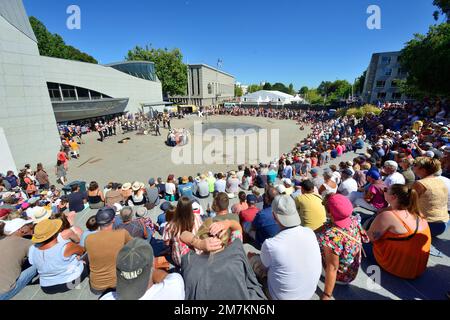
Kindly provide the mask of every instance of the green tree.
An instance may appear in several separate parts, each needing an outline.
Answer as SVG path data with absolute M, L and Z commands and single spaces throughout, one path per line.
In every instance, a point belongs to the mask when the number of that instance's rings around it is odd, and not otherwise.
M 323 104 L 324 102 L 324 97 L 319 94 L 317 89 L 309 89 L 307 93 L 307 95 L 306 99 L 309 103 L 313 105 L 318 104 Z
M 295 93 L 294 85 L 291 83 L 290 83 L 288 88 L 289 92 L 287 92 L 291 95 L 295 95 L 296 91 Z
M 239 86 L 235 85 L 235 97 L 242 97 L 243 95 L 243 89 Z
M 252 84 L 250 85 L 249 85 L 248 89 L 248 93 L 252 93 L 262 90 L 262 87 L 260 85 L 256 84 Z
M 363 71 L 365 72 L 359 77 L 357 79 L 354 85 L 355 94 L 362 94 L 364 87 L 364 85 L 366 77 L 367 71 Z
M 272 87 L 270 83 L 268 82 L 266 82 L 262 88 L 262 90 L 268 90 L 268 91 L 272 90 Z
M 307 86 L 303 86 L 299 91 L 298 94 L 299 92 L 299 94 L 304 96 L 308 93 L 309 89 Z
M 72 46 L 66 44 L 61 36 L 57 34 L 50 33 L 43 23 L 34 17 L 30 17 L 29 20 L 34 33 L 38 42 L 38 48 L 41 56 L 45 56 L 85 62 L 93 63 L 98 64 L 97 60 L 91 56 L 77 49 Z
M 279 82 L 272 85 L 272 90 L 277 91 L 283 92 L 284 93 L 289 94 L 289 88 L 284 85 L 283 83 L 279 83 Z
M 135 48 L 129 51 L 125 59 L 129 61 L 137 60 L 138 61 L 152 61 L 155 65 L 156 73 L 162 84 L 162 89 L 165 96 L 185 95 L 187 92 L 187 75 L 188 67 L 182 61 L 183 57 L 181 51 L 176 48 L 169 51 L 168 49 L 159 49 L 151 48 L 151 46 L 142 47 L 136 46 Z
M 438 11 L 437 9 L 433 14 L 434 17 L 436 21 L 438 20 L 441 15 L 446 17 L 447 19 L 447 23 L 450 23 L 450 0 L 434 0 L 433 3 L 433 5 L 438 7 Z
M 401 53 L 400 62 L 403 68 L 409 73 L 406 82 L 401 86 L 405 93 L 413 94 L 413 96 L 423 96 L 425 95 L 450 97 L 450 23 L 444 23 L 436 26 L 431 26 L 427 35 L 416 34 L 414 39 L 408 42 Z

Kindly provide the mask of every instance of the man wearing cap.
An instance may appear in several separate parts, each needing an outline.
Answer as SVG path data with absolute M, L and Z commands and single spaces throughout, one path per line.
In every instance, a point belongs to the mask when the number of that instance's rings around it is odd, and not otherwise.
M 386 187 L 385 183 L 381 180 L 381 176 L 379 172 L 375 170 L 371 169 L 366 174 L 367 181 L 369 182 L 368 186 L 365 188 L 365 192 L 360 194 L 362 196 L 352 197 L 351 195 L 350 200 L 352 201 L 354 208 L 360 207 L 366 209 L 370 211 L 376 212 L 380 209 L 387 207 L 387 203 L 384 197 L 384 191 Z
M 193 198 L 194 190 L 194 186 L 192 182 L 190 182 L 188 177 L 187 176 L 183 176 L 182 178 L 182 182 L 178 187 L 178 193 L 180 198 L 184 196 L 185 196 L 192 199 Z
M 281 230 L 275 237 L 268 239 L 263 243 L 260 256 L 250 253 L 248 255 L 252 266 L 259 279 L 263 279 L 267 277 L 267 286 L 270 297 L 274 300 L 307 300 L 311 299 L 315 292 L 319 281 L 322 269 L 322 262 L 320 250 L 315 234 L 311 229 L 300 226 L 301 221 L 296 209 L 294 200 L 290 196 L 282 195 L 278 195 L 272 203 L 272 211 L 275 219 L 280 226 Z
M 291 180 L 292 179 L 286 178 L 285 177 L 282 181 L 285 188 L 285 194 L 290 196 L 294 191 L 293 184 Z
M 185 295 L 184 281 L 181 275 L 177 273 L 167 274 L 165 271 L 154 268 L 154 259 L 152 247 L 148 243 L 141 239 L 133 239 L 124 246 L 118 254 L 115 269 L 116 269 L 117 285 L 116 291 L 110 292 L 99 299 L 102 300 L 185 300 Z
M 307 227 L 314 231 L 318 230 L 326 221 L 326 212 L 324 207 L 322 203 L 322 199 L 319 195 L 314 192 L 314 184 L 309 180 L 304 180 L 301 184 L 301 190 L 302 194 L 295 199 L 296 209 L 301 220 L 301 224 L 303 227 Z
M 357 192 L 358 188 L 358 185 L 356 181 L 353 177 L 353 172 L 349 169 L 347 168 L 341 171 L 341 173 L 342 181 L 338 188 L 337 192 L 347 197 L 353 192 Z
M 242 210 L 239 214 L 239 217 L 241 225 L 245 224 L 246 223 L 252 223 L 255 217 L 259 210 L 256 206 L 257 200 L 256 196 L 252 194 L 248 194 L 246 199 L 247 201 L 248 207 L 246 210 Z
M 405 183 L 405 179 L 403 175 L 401 173 L 397 172 L 398 166 L 397 162 L 390 160 L 385 162 L 383 167 L 383 171 L 387 176 L 384 181 L 387 188 L 395 184 L 399 184 L 404 185 Z
M 312 177 L 311 181 L 318 190 L 324 183 L 324 178 L 319 176 L 319 170 L 316 168 L 312 168 L 310 172 Z
M 18 218 L 10 221 L 7 221 L 4 227 L 4 234 L 7 236 L 0 240 L 0 252 L 2 253 L 2 257 L 0 260 L 0 300 L 8 300 L 12 298 L 22 290 L 37 274 L 37 270 L 35 266 L 30 266 L 27 260 L 28 252 L 29 248 L 32 246 L 32 242 L 24 237 L 32 235 L 32 230 L 30 226 L 31 221 Z
M 264 201 L 264 208 L 256 214 L 255 218 L 251 224 L 251 229 L 246 226 L 247 230 L 245 231 L 249 237 L 253 240 L 251 243 L 256 249 L 260 250 L 262 245 L 266 239 L 272 238 L 278 234 L 280 230 L 280 227 L 275 220 L 272 213 L 272 203 L 275 198 L 278 194 L 277 190 L 273 187 L 269 187 L 263 197 Z
M 89 257 L 90 267 L 90 281 L 91 289 L 94 294 L 100 294 L 106 290 L 111 289 L 116 287 L 116 274 L 115 270 L 116 264 L 116 258 L 119 251 L 132 239 L 128 231 L 123 229 L 117 230 L 113 230 L 113 225 L 116 213 L 114 209 L 106 207 L 98 210 L 96 217 L 96 222 L 99 227 L 99 232 L 92 234 L 86 239 L 85 247 Z

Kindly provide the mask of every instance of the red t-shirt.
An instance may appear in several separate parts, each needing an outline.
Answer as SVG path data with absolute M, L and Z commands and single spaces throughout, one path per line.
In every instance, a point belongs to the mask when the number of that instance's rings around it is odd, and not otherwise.
M 241 211 L 239 215 L 241 224 L 245 222 L 253 222 L 254 219 L 259 210 L 257 207 L 251 207 L 247 209 L 242 211 Z
M 67 158 L 65 153 L 63 152 L 59 152 L 57 156 L 57 160 L 59 160 L 64 163 L 65 162 L 67 161 Z

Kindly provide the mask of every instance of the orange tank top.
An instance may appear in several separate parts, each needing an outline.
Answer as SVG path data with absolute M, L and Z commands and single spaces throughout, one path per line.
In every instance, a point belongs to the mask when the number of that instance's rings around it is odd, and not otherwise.
M 395 217 L 400 221 L 408 232 L 400 235 L 387 231 L 380 240 L 373 242 L 373 253 L 378 264 L 386 271 L 396 276 L 406 279 L 414 279 L 420 276 L 426 269 L 430 251 L 431 243 L 431 236 L 429 227 L 420 231 L 418 230 L 419 218 L 417 220 L 417 230 L 413 230 L 393 211 Z

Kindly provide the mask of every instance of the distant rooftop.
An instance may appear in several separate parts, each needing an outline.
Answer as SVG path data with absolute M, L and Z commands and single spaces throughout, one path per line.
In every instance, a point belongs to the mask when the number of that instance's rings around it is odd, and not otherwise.
M 234 76 L 219 69 L 218 69 L 206 64 L 189 64 L 189 67 L 205 67 L 217 72 L 227 75 L 234 78 Z

